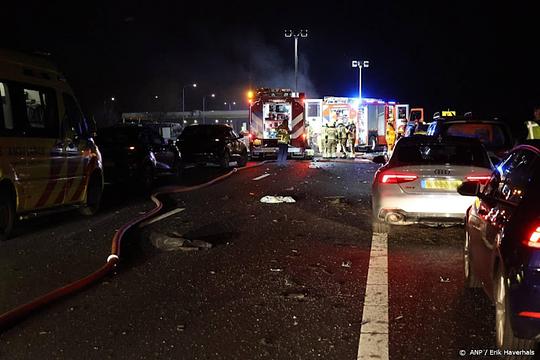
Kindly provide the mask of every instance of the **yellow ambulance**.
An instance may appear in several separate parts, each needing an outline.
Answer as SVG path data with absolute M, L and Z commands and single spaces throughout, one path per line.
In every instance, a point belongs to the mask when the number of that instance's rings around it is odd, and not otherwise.
M 0 49 L 0 241 L 8 238 L 16 221 L 25 217 L 51 212 L 67 207 L 77 207 L 84 215 L 93 215 L 99 207 L 103 189 L 103 180 L 101 156 L 92 138 L 88 123 L 82 113 L 72 90 L 56 67 L 45 58 Z

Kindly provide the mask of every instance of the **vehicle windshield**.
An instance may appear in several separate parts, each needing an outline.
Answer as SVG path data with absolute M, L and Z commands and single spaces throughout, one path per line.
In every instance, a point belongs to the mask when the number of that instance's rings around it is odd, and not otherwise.
M 509 145 L 510 142 L 506 133 L 502 125 L 494 123 L 455 123 L 446 125 L 446 135 L 477 138 L 488 148 L 495 148 Z
M 414 144 L 405 144 L 397 146 L 392 160 L 402 164 L 417 165 L 455 165 L 468 166 L 491 167 L 490 162 L 484 149 L 479 145 L 458 144 L 438 143 L 418 143 Z

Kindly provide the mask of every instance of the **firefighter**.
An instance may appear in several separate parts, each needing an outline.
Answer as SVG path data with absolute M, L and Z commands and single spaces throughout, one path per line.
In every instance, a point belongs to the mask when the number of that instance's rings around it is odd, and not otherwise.
M 393 118 L 389 118 L 387 124 L 386 129 L 386 133 L 385 137 L 387 145 L 387 150 L 388 156 L 391 156 L 395 144 L 396 138 L 396 133 L 395 126 Z
M 347 141 L 349 148 L 349 157 L 353 159 L 355 158 L 355 147 L 356 131 L 356 127 L 353 122 L 348 125 L 347 137 Z
M 322 132 L 322 150 L 323 158 L 329 158 L 329 138 L 328 140 L 329 128 L 328 123 L 326 123 L 323 125 Z
M 330 158 L 336 158 L 337 138 L 337 131 L 335 123 L 331 123 L 327 129 L 327 141 L 328 151 L 327 149 Z
M 340 122 L 336 130 L 337 130 L 338 146 L 338 150 L 341 154 L 340 158 L 346 158 L 347 155 L 346 150 L 347 152 L 346 146 L 347 148 L 347 134 L 348 130 L 342 122 Z
M 281 125 L 277 128 L 278 148 L 279 148 L 277 162 L 278 166 L 285 166 L 287 162 L 288 150 L 288 145 L 290 141 L 290 133 L 287 120 L 284 120 Z

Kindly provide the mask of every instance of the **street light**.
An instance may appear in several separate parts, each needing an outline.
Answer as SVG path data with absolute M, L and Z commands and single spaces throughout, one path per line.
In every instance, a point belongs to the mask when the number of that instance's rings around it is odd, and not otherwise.
M 364 60 L 358 61 L 353 59 L 352 64 L 352 68 L 357 67 L 359 70 L 359 88 L 358 97 L 361 104 L 362 98 L 362 68 L 368 68 L 369 66 L 369 61 Z
M 298 79 L 297 75 L 298 71 L 298 39 L 299 37 L 306 38 L 308 37 L 308 30 L 302 29 L 304 30 L 285 30 L 285 37 L 290 38 L 290 37 L 294 37 L 294 48 L 295 54 L 294 52 L 295 70 L 295 92 L 297 92 L 298 86 Z
M 205 119 L 206 103 L 206 94 L 202 99 L 203 116 L 202 121 L 203 125 L 205 123 Z M 209 95 L 213 98 L 215 98 L 215 94 L 213 93 Z
M 197 86 L 196 82 L 191 84 L 188 84 L 183 86 L 182 89 L 182 118 L 184 121 L 185 117 L 184 113 L 185 111 L 185 88 L 187 87 L 191 87 L 196 88 Z

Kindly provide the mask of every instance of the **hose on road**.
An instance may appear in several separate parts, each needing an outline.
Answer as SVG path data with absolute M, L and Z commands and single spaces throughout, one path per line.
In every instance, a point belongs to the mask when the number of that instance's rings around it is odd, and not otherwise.
M 138 224 L 155 216 L 162 210 L 163 206 L 162 202 L 157 198 L 160 196 L 170 194 L 194 191 L 214 184 L 227 178 L 240 171 L 256 168 L 272 161 L 270 160 L 246 167 L 238 168 L 233 169 L 227 173 L 202 184 L 186 187 L 175 186 L 163 187 L 151 195 L 150 199 L 155 204 L 154 208 L 123 225 L 114 235 L 112 239 L 111 253 L 104 265 L 96 271 L 85 277 L 50 292 L 0 315 L 0 331 L 3 331 L 13 326 L 27 317 L 32 313 L 55 301 L 72 294 L 87 287 L 101 279 L 115 269 L 120 261 L 121 242 L 126 232 Z

